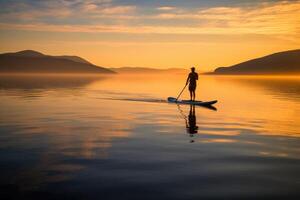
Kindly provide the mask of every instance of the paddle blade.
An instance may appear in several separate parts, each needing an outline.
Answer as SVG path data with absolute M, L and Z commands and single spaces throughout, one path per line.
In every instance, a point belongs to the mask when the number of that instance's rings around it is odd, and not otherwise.
M 173 97 L 169 97 L 167 98 L 168 102 L 177 102 L 177 99 Z

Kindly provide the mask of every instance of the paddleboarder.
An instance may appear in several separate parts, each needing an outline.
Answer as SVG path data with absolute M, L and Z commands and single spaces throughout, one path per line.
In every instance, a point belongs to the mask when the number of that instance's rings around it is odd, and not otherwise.
M 186 83 L 186 85 L 189 84 L 190 99 L 191 101 L 195 101 L 195 96 L 196 98 L 195 92 L 197 84 L 198 83 L 196 83 L 198 79 L 198 75 L 195 71 L 195 67 L 193 67 L 192 66 L 191 71 L 188 76 Z

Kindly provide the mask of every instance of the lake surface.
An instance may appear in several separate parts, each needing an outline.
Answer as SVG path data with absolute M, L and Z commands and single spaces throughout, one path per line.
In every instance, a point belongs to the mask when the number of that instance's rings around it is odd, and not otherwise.
M 45 77 L 31 76 L 1 76 L 0 81 L 0 190 L 2 196 L 18 199 L 139 199 L 239 199 L 243 198 L 256 199 L 300 199 L 300 78 L 263 77 L 200 76 L 196 96 L 200 100 L 218 100 L 215 110 L 202 107 L 192 107 L 185 105 L 170 104 L 165 101 L 168 96 L 177 96 L 185 82 L 185 75 L 116 75 L 103 77 L 49 76 Z M 182 98 L 189 98 L 186 90 Z

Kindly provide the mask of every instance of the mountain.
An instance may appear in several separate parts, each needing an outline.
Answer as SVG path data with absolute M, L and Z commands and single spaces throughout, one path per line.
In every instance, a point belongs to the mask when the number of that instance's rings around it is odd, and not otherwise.
M 54 57 L 59 58 L 71 60 L 77 62 L 88 64 L 93 64 L 88 61 L 80 57 L 76 56 L 69 56 L 65 55 L 63 56 L 56 56 Z
M 39 52 L 31 50 L 25 50 L 20 52 L 12 53 L 8 53 L 0 54 L 0 73 L 100 73 L 111 74 L 115 72 L 105 68 L 94 65 L 90 63 L 82 58 L 75 56 L 53 56 L 45 55 Z
M 0 54 L 1 55 L 11 56 L 30 57 L 42 57 L 47 56 L 39 52 L 32 50 L 24 50 L 22 51 L 21 51 L 13 53 L 8 53 Z
M 186 73 L 187 71 L 186 69 L 178 68 L 159 69 L 155 68 L 136 67 L 135 67 L 123 67 L 119 68 L 109 68 L 109 69 L 114 71 L 118 73 L 125 74 L 140 74 L 145 73 L 149 74 L 166 73 L 178 73 L 176 74 L 182 73 Z
M 300 74 L 300 49 L 296 49 L 298 50 L 293 50 L 276 53 L 259 58 L 240 63 L 232 66 L 226 67 L 220 67 L 216 69 L 212 74 L 250 74 L 248 75 L 255 74 L 257 75 L 262 74 L 272 74 L 277 75 L 281 74 L 286 75 L 291 75 Z

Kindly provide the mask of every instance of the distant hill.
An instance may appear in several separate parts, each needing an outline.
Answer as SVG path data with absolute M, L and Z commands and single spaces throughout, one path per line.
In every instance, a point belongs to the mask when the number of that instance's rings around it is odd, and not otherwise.
M 187 71 L 186 69 L 180 68 L 176 68 L 160 69 L 154 68 L 136 67 L 122 67 L 120 68 L 109 68 L 109 69 L 114 71 L 118 73 L 127 74 L 134 74 L 145 73 L 149 74 L 168 73 L 175 73 L 179 74 L 180 73 L 186 73 Z
M 22 51 L 17 52 L 9 53 L 0 54 L 2 56 L 12 56 L 27 57 L 42 57 L 47 56 L 39 52 L 31 50 L 24 50 Z
M 258 74 L 256 75 L 263 74 L 272 74 L 277 75 L 275 74 L 291 75 L 300 74 L 300 49 L 295 50 L 287 51 L 272 54 L 270 55 L 240 63 L 232 66 L 226 67 L 220 67 L 216 69 L 212 74 L 246 74 L 244 75 L 251 74 Z
M 69 56 L 65 55 L 63 56 L 56 56 L 54 57 L 59 58 L 71 60 L 77 62 L 88 64 L 93 64 L 88 61 L 80 57 L 76 56 Z
M 106 73 L 104 74 L 116 73 L 108 69 L 94 65 L 90 63 L 84 59 L 76 56 L 53 56 L 45 55 L 39 52 L 31 50 L 25 50 L 20 52 L 12 53 L 8 53 L 0 54 L 0 73 Z

